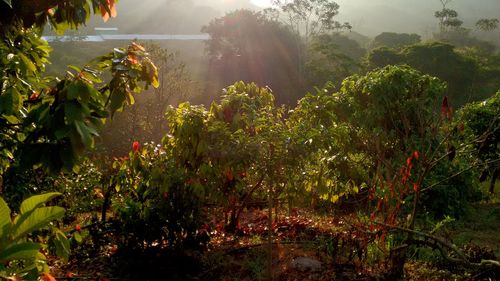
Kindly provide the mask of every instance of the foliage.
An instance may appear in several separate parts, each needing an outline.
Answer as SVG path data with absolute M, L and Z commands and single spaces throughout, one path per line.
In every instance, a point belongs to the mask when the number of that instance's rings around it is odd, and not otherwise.
M 476 22 L 476 27 L 481 30 L 486 31 L 491 31 L 497 28 L 498 28 L 499 20 L 495 18 L 491 18 L 493 19 L 481 19 Z
M 439 25 L 441 32 L 445 31 L 448 29 L 453 29 L 460 28 L 463 23 L 464 22 L 459 19 L 458 18 L 458 14 L 455 10 L 445 7 L 453 0 L 440 0 L 440 1 L 442 5 L 442 10 L 438 11 L 436 11 L 434 15 L 439 21 Z
M 210 88 L 220 89 L 238 81 L 254 82 L 260 85 L 268 85 L 278 93 L 287 93 L 276 96 L 279 102 L 293 104 L 301 92 L 302 86 L 298 77 L 297 67 L 301 50 L 300 39 L 285 26 L 279 22 L 266 18 L 263 14 L 246 10 L 239 10 L 227 14 L 210 22 L 207 26 L 203 27 L 202 32 L 208 33 L 211 38 L 206 44 L 206 49 L 210 59 L 208 80 L 213 82 Z
M 415 44 L 420 43 L 421 39 L 420 35 L 416 34 L 399 33 L 389 32 L 383 32 L 376 36 L 373 40 L 371 44 L 372 48 L 382 47 L 382 46 L 390 48 L 402 48 L 402 47 Z
M 62 33 L 66 29 L 70 28 L 75 29 L 84 24 L 89 19 L 92 14 L 100 14 L 105 21 L 111 16 L 116 16 L 115 0 L 105 0 L 79 1 L 77 4 L 70 0 L 53 0 L 37 2 L 26 0 L 4 0 L 0 2 L 0 33 L 11 26 L 15 26 L 27 28 L 35 27 L 36 28 L 43 28 L 48 22 L 58 32 Z
M 10 276 L 25 277 L 34 281 L 40 273 L 48 274 L 49 270 L 44 252 L 45 245 L 37 241 L 37 236 L 33 234 L 49 227 L 51 222 L 62 218 L 64 212 L 63 208 L 55 206 L 43 206 L 50 200 L 62 194 L 58 193 L 45 193 L 45 194 L 33 196 L 23 201 L 20 206 L 19 213 L 11 218 L 11 210 L 2 198 L 0 198 L 0 224 L 1 228 L 0 237 L 0 259 L 2 263 L 0 267 L 0 276 L 6 279 Z M 69 254 L 69 243 L 64 233 L 54 227 L 50 228 L 53 233 L 57 254 L 67 259 Z
M 284 20 L 296 33 L 301 35 L 307 42 L 309 38 L 335 30 L 346 29 L 350 30 L 352 28 L 349 23 L 341 23 L 333 19 L 338 15 L 339 6 L 336 2 L 329 0 L 273 0 L 272 3 L 276 8 L 269 9 L 267 13 L 274 12 L 280 12 L 284 13 Z
M 166 124 L 164 120 L 164 114 L 169 104 L 175 104 L 184 101 L 193 96 L 198 87 L 196 82 L 192 81 L 192 75 L 183 62 L 179 60 L 179 54 L 170 51 L 154 44 L 148 44 L 144 46 L 148 49 L 151 59 L 158 68 L 158 79 L 160 86 L 144 95 L 137 96 L 134 105 L 127 110 L 116 114 L 111 122 L 109 122 L 105 125 L 99 138 L 100 142 L 98 149 L 98 153 L 104 153 L 111 156 L 117 156 L 126 155 L 129 150 L 129 144 L 135 141 L 145 142 L 148 141 L 161 142 L 162 137 L 167 131 Z
M 479 50 L 487 55 L 492 55 L 495 53 L 496 49 L 495 45 L 491 42 L 485 41 L 478 39 L 471 34 L 472 30 L 465 28 L 457 28 L 459 29 L 448 30 L 433 34 L 433 39 L 437 41 L 453 45 L 457 47 L 466 47 L 479 49 Z
M 359 72 L 360 68 L 361 59 L 365 54 L 365 50 L 355 41 L 342 34 L 325 34 L 314 37 L 308 51 L 309 55 L 306 65 L 306 77 L 308 86 L 322 86 L 328 81 L 332 82 L 336 85 L 340 85 L 341 81 L 348 76 L 353 74 Z
M 63 195 L 58 199 L 59 204 L 66 209 L 65 216 L 65 221 L 74 219 L 77 214 L 98 210 L 102 204 L 103 190 L 101 186 L 101 182 L 103 178 L 103 174 L 99 167 L 91 160 L 87 159 L 81 163 L 77 172 L 54 174 L 47 174 L 43 169 L 29 170 L 18 172 L 12 170 L 4 175 L 4 185 L 3 196 L 12 208 L 18 208 L 24 198 L 37 194 L 53 191 L 59 192 Z
M 115 177 L 117 191 L 122 195 L 114 204 L 121 224 L 122 243 L 128 247 L 142 249 L 154 246 L 166 246 L 170 248 L 192 247 L 207 240 L 199 241 L 202 236 L 206 238 L 207 233 L 197 231 L 201 228 L 202 222 L 200 204 L 203 194 L 197 186 L 193 186 L 190 182 L 188 173 L 181 167 L 177 165 L 170 151 L 165 151 L 159 146 L 148 144 L 141 148 L 136 144 L 126 160 L 122 162 L 115 162 L 114 166 L 119 170 Z
M 48 46 L 31 31 L 27 30 L 8 34 L 0 46 L 3 59 L 2 86 L 1 130 L 2 136 L 2 166 L 3 172 L 14 159 L 17 165 L 24 169 L 36 165 L 41 165 L 49 171 L 57 171 L 63 168 L 70 169 L 75 166 L 78 156 L 82 155 L 83 151 L 94 146 L 94 137 L 98 135 L 97 130 L 104 124 L 105 118 L 122 109 L 126 103 L 132 104 L 134 100 L 132 94 L 141 90 L 141 81 L 145 81 L 145 87 L 158 84 L 156 68 L 149 59 L 143 47 L 134 43 L 126 49 L 115 49 L 113 53 L 102 57 L 91 65 L 87 65 L 82 69 L 73 66 L 65 79 L 59 80 L 43 78 L 41 75 L 48 60 Z M 106 70 L 111 71 L 112 77 L 108 83 L 103 83 L 99 75 Z M 18 38 L 22 44 L 15 43 L 14 38 Z
M 490 192 L 493 193 L 496 180 L 498 176 L 500 168 L 500 162 L 499 158 L 500 152 L 499 148 L 500 130 L 500 92 L 497 92 L 495 95 L 481 102 L 470 103 L 464 106 L 458 113 L 458 117 L 456 123 L 457 129 L 461 131 L 461 141 L 471 149 L 472 153 L 472 159 L 476 159 L 480 161 L 482 169 L 479 171 L 483 174 L 481 177 L 483 181 L 490 175 Z
M 367 63 L 369 69 L 380 67 L 390 64 L 406 64 L 425 73 L 435 76 L 447 82 L 447 95 L 453 103 L 458 107 L 472 100 L 479 100 L 491 94 L 492 91 L 496 91 L 498 77 L 495 74 L 499 71 L 488 65 L 496 65 L 492 59 L 486 59 L 485 64 L 478 60 L 478 56 L 469 55 L 457 50 L 452 46 L 447 44 L 434 42 L 409 46 L 399 51 L 386 48 L 374 49 L 368 54 Z
M 287 152 L 290 156 L 289 167 L 286 175 L 288 179 L 286 193 L 291 199 L 300 200 L 307 205 L 313 202 L 313 207 L 317 206 L 319 200 L 336 203 L 341 197 L 360 192 L 368 175 L 369 162 L 366 161 L 366 155 L 352 149 L 353 140 L 349 133 L 349 128 L 341 120 L 337 110 L 338 96 L 329 93 L 329 89 L 325 88 L 313 94 L 308 94 L 300 100 L 296 108 L 291 112 L 287 122 L 290 138 L 287 145 Z

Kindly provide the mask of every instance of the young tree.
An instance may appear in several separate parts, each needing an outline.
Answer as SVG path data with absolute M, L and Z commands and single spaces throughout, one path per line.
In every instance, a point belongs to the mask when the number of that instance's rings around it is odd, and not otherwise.
M 66 27 L 78 27 L 91 15 L 86 12 L 92 10 L 106 18 L 114 15 L 114 1 L 82 1 L 74 5 L 67 1 L 49 1 L 41 3 L 32 3 L 28 1 L 1 1 L 3 15 L 0 28 L 1 39 L 0 46 L 0 86 L 1 90 L 0 123 L 0 163 L 0 175 L 11 165 L 21 168 L 29 168 L 37 164 L 51 171 L 58 171 L 64 168 L 71 169 L 77 164 L 78 158 L 87 149 L 92 148 L 99 129 L 108 117 L 134 101 L 132 93 L 141 91 L 143 87 L 158 86 L 158 74 L 155 66 L 142 46 L 133 43 L 126 49 L 116 49 L 110 54 L 101 57 L 82 68 L 72 66 L 64 78 L 56 78 L 44 77 L 45 64 L 49 63 L 50 46 L 40 38 L 41 29 L 48 20 L 54 27 L 61 31 Z M 106 81 L 100 77 L 103 71 L 109 71 L 112 76 Z

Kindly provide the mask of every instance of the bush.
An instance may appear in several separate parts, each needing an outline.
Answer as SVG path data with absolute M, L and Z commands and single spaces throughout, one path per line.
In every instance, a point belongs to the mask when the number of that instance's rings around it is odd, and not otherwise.
M 162 148 L 153 144 L 146 145 L 141 150 L 135 142 L 134 149 L 129 158 L 121 162 L 115 162 L 115 167 L 120 167 L 116 175 L 117 189 L 120 193 L 120 197 L 114 202 L 114 207 L 117 213 L 117 217 L 121 224 L 120 233 L 123 239 L 123 245 L 133 249 L 143 249 L 154 246 L 165 246 L 169 248 L 194 247 L 207 242 L 207 232 L 200 229 L 203 222 L 201 211 L 201 198 L 197 185 L 192 185 L 185 171 L 177 166 Z M 164 240 L 168 244 L 162 244 Z

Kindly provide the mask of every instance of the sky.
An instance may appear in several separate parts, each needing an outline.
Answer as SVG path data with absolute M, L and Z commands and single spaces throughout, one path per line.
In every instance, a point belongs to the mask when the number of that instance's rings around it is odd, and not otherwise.
M 433 15 L 435 11 L 441 9 L 441 4 L 439 0 L 335 0 L 340 5 L 339 14 L 336 19 L 340 21 L 346 21 L 350 23 L 356 31 L 373 36 L 383 31 L 406 32 L 411 32 L 423 35 L 424 37 L 429 36 L 437 29 L 437 22 Z M 500 15 L 500 0 L 452 0 L 448 5 L 449 8 L 454 9 L 459 13 L 459 17 L 463 20 L 466 27 L 473 27 L 474 23 L 480 18 L 498 18 Z M 255 5 L 261 7 L 266 7 L 270 5 L 270 0 L 251 0 L 250 2 Z M 235 0 L 223 0 L 230 2 Z
M 255 5 L 261 7 L 265 7 L 270 6 L 270 0 L 251 0 L 250 2 Z

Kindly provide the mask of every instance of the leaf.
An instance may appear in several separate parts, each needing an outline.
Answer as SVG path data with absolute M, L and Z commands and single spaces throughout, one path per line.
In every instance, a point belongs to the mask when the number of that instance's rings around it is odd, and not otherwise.
M 10 8 L 12 8 L 12 4 L 11 0 L 3 0 L 3 2 L 7 4 Z
M 32 196 L 29 198 L 23 201 L 20 207 L 20 213 L 23 214 L 27 213 L 41 206 L 47 202 L 54 198 L 62 195 L 61 193 L 57 192 L 50 192 L 52 193 L 47 193 L 39 195 Z
M 84 122 L 80 121 L 75 121 L 74 123 L 77 131 L 81 138 L 82 143 L 88 148 L 92 148 L 94 143 L 93 135 L 94 136 L 98 136 L 98 135 L 97 131 L 93 128 L 89 126 L 87 126 Z
M 3 250 L 0 254 L 0 261 L 4 262 L 8 261 L 17 260 L 30 259 L 34 259 L 38 254 L 42 246 L 38 243 L 28 242 L 24 242 L 19 244 L 15 244 Z
M 21 107 L 22 103 L 19 91 L 15 88 L 14 87 L 10 87 L 1 95 L 0 96 L 0 113 L 7 115 L 13 115 L 17 113 Z
M 126 100 L 126 96 L 125 92 L 121 89 L 116 89 L 110 94 L 112 95 L 111 97 L 110 108 L 112 117 L 113 115 L 116 111 L 121 111 L 123 107 Z
M 56 252 L 57 256 L 61 257 L 67 262 L 69 257 L 70 251 L 70 245 L 69 241 L 65 235 L 61 231 L 57 230 L 55 240 L 54 238 L 54 243 L 56 250 Z
M 75 121 L 83 121 L 86 116 L 90 114 L 90 112 L 88 108 L 77 101 L 73 100 L 74 101 L 69 101 L 64 104 L 64 111 L 66 119 L 66 124 L 70 124 Z
M 23 54 L 21 53 L 16 54 L 20 57 L 24 64 L 26 68 L 32 72 L 36 72 L 37 70 L 36 66 L 33 63 L 30 59 Z
M 10 229 L 12 225 L 11 216 L 11 211 L 10 209 L 4 200 L 0 196 L 0 239 L 3 240 L 9 235 Z
M 82 241 L 82 237 L 80 233 L 76 232 L 74 232 L 73 235 L 74 240 L 78 243 L 81 243 Z
M 38 208 L 29 213 L 25 214 L 21 214 L 16 220 L 13 231 L 13 240 L 16 240 L 36 230 L 38 230 L 48 225 L 51 221 L 59 219 L 64 215 L 65 209 L 61 207 L 56 206 L 52 207 L 46 207 Z

